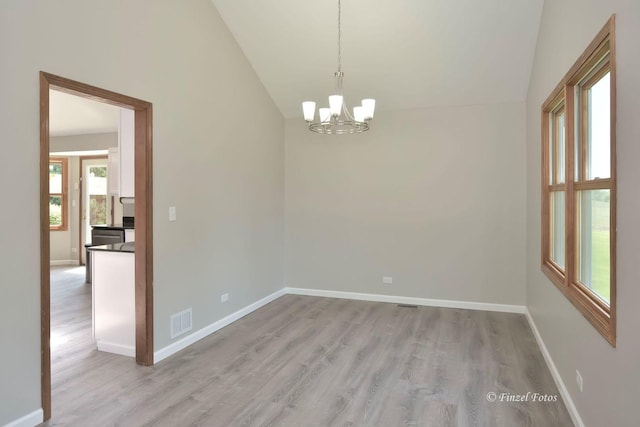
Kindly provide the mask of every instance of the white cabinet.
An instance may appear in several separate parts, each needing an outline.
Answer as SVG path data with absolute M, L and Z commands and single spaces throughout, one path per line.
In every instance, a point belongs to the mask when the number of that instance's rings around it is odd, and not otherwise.
M 94 333 L 98 350 L 133 357 L 135 356 L 135 257 L 134 253 L 98 251 L 93 251 L 93 301 Z
M 120 113 L 120 122 L 118 135 L 119 143 L 119 155 L 120 163 L 119 168 L 120 172 L 120 184 L 119 193 L 120 197 L 135 197 L 135 111 L 121 108 Z
M 107 168 L 108 174 L 107 187 L 108 195 L 112 196 L 119 197 L 120 193 L 120 170 L 119 166 L 120 162 L 119 150 L 118 147 L 109 147 L 108 152 Z
M 126 109 L 120 109 L 120 115 L 118 137 L 118 147 L 112 147 L 108 149 L 108 194 L 112 196 L 121 197 L 135 197 L 135 111 Z

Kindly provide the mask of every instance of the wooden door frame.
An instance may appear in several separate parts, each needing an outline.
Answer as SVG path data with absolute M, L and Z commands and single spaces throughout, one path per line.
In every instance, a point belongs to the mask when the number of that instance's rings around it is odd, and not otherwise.
M 136 222 L 135 261 L 135 285 L 136 363 L 150 367 L 153 363 L 153 287 L 152 158 L 152 104 L 148 102 L 40 71 L 40 218 L 41 312 L 41 395 L 44 420 L 51 419 L 51 365 L 50 342 L 50 252 L 49 207 L 49 171 L 48 167 L 50 142 L 49 127 L 49 93 L 51 89 L 129 109 L 135 110 L 135 192 L 136 196 L 135 211 Z

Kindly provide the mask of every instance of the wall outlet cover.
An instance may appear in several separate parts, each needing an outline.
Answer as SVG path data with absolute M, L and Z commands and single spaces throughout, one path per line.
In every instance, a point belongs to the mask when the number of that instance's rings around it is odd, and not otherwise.
M 172 339 L 187 332 L 192 329 L 192 308 L 190 308 L 174 314 L 170 318 L 170 336 Z
M 583 379 L 579 371 L 577 369 L 576 372 L 576 384 L 580 392 L 583 392 Z

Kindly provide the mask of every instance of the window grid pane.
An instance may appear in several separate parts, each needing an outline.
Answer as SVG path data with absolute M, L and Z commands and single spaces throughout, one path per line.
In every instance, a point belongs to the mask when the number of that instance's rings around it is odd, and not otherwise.
M 62 219 L 62 203 L 63 199 L 61 195 L 51 195 L 49 198 L 50 202 L 49 203 L 49 214 L 50 226 L 55 226 L 59 227 L 63 224 Z
M 53 162 L 49 164 L 49 189 L 50 193 L 58 194 L 62 193 L 62 163 L 57 162 Z
M 555 165 L 556 171 L 556 180 L 559 185 L 565 182 L 565 121 L 564 108 L 556 114 L 555 139 L 557 156 Z
M 553 262 L 563 269 L 565 268 L 565 192 L 563 191 L 550 192 L 551 223 L 550 226 L 551 231 L 550 248 L 550 257 Z
M 610 154 L 611 150 L 610 141 L 610 74 L 608 71 L 603 77 L 587 90 L 587 111 L 588 129 L 586 153 L 587 159 L 587 180 L 610 178 L 611 174 Z
M 577 270 L 578 280 L 606 303 L 610 304 L 610 265 L 610 190 L 605 190 L 587 190 L 577 192 L 577 215 L 578 231 L 577 235 L 578 241 L 578 257 Z

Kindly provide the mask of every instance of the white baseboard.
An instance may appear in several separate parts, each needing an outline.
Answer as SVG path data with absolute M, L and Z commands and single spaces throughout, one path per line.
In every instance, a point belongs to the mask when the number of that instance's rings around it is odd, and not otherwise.
M 69 265 L 73 265 L 77 266 L 80 265 L 79 261 L 77 260 L 50 260 L 50 265 L 53 266 Z
M 43 410 L 40 408 L 24 416 L 5 425 L 4 427 L 34 427 L 43 422 L 44 418 Z
M 198 341 L 256 310 L 285 294 L 285 289 L 283 288 L 265 297 L 260 300 L 233 313 L 165 347 L 155 352 L 154 353 L 154 363 L 157 363 Z
M 336 291 L 296 288 L 287 287 L 283 290 L 288 294 L 314 296 L 346 299 L 366 301 L 416 305 L 449 308 L 469 309 L 476 310 L 516 313 L 525 313 L 525 307 L 520 305 L 511 305 L 465 301 L 461 301 L 397 296 Z
M 102 341 L 97 341 L 97 347 L 98 351 L 102 351 L 129 357 L 135 357 L 136 355 L 135 346 L 128 346 Z
M 159 362 L 226 326 L 286 294 L 316 296 L 347 299 L 380 302 L 440 307 L 516 313 L 525 313 L 525 306 L 448 300 L 431 299 L 347 292 L 309 289 L 285 287 L 252 304 L 237 311 L 159 350 L 154 352 L 154 364 Z
M 550 371 L 557 387 L 558 388 L 573 422 L 576 427 L 585 427 L 585 426 L 574 403 L 562 378 L 538 330 L 528 309 L 524 312 L 538 344 L 542 352 L 543 356 Z
M 564 401 L 575 427 L 585 427 L 574 403 L 551 357 L 528 310 L 525 306 L 464 301 L 432 299 L 337 291 L 285 287 L 252 304 L 229 315 L 159 350 L 154 353 L 154 363 L 157 363 L 258 309 L 285 294 L 314 296 L 355 300 L 438 307 L 503 312 L 525 314 L 531 328 L 554 380 Z

